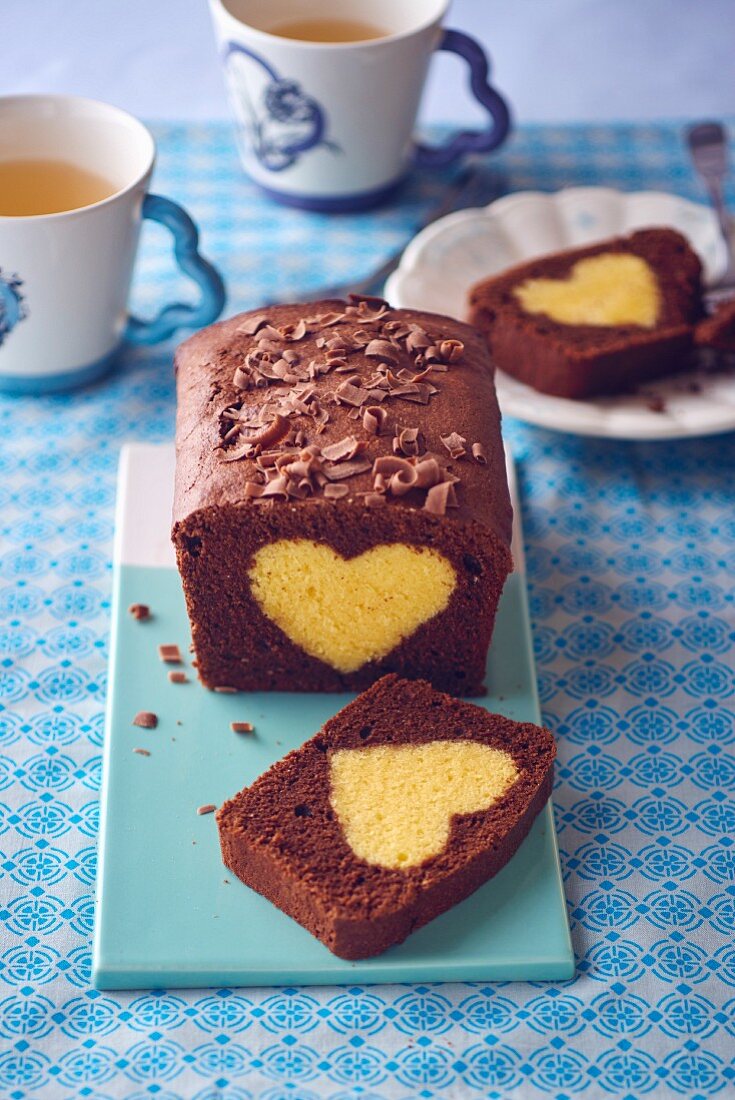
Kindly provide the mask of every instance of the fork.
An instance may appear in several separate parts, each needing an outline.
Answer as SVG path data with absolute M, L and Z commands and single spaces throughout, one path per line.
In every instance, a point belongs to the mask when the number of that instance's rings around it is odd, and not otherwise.
M 485 170 L 486 161 L 479 157 L 471 157 L 452 182 L 440 201 L 431 208 L 428 214 L 417 227 L 413 235 L 451 212 L 475 206 L 483 206 L 497 198 L 506 190 L 504 178 L 494 170 L 490 177 Z M 378 267 L 361 280 L 351 280 L 310 290 L 302 296 L 305 301 L 314 301 L 337 298 L 344 299 L 350 294 L 369 295 L 380 292 L 386 279 L 398 267 L 407 243 L 406 241 Z M 272 304 L 292 299 L 278 298 Z
M 726 248 L 727 266 L 716 285 L 707 290 L 704 296 L 705 308 L 712 313 L 717 306 L 735 294 L 735 259 L 731 223 L 724 202 L 724 182 L 728 174 L 727 151 L 727 135 L 724 127 L 719 122 L 703 122 L 688 127 L 686 133 L 687 143 L 695 170 L 704 184 L 717 218 L 720 232 Z

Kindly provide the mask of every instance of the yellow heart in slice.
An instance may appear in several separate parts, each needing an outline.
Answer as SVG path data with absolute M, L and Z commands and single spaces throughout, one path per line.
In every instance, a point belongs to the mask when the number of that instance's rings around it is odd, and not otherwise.
M 379 545 L 352 559 L 345 559 L 325 544 L 300 539 L 275 541 L 256 552 L 249 574 L 251 590 L 262 611 L 300 648 L 344 674 L 360 669 L 366 662 L 384 657 L 417 628 L 446 608 L 457 582 L 453 566 L 435 550 L 401 544 Z
M 635 325 L 646 328 L 655 327 L 660 307 L 660 294 L 654 273 L 644 259 L 629 253 L 604 253 L 578 261 L 565 279 L 531 278 L 516 287 L 514 293 L 525 312 L 544 315 L 559 323 L 570 325 L 615 326 Z
M 441 740 L 419 745 L 388 745 L 335 751 L 330 757 L 330 800 L 350 847 L 357 856 L 369 863 L 393 869 L 409 869 L 442 852 L 447 845 L 453 816 L 487 809 L 501 798 L 518 779 L 518 769 L 510 753 L 480 743 Z

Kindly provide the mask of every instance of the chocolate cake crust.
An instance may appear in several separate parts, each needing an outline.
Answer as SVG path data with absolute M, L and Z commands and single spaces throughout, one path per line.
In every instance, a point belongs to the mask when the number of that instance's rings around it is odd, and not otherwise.
M 701 261 L 682 235 L 671 229 L 652 228 L 578 249 L 542 256 L 474 285 L 469 295 L 469 320 L 485 334 L 495 366 L 540 391 L 561 397 L 582 398 L 630 390 L 640 383 L 688 368 L 693 339 L 692 327 L 701 317 Z M 659 311 L 655 326 L 563 324 L 543 313 L 525 312 L 515 297 L 515 290 L 529 279 L 566 279 L 579 261 L 608 254 L 630 254 L 644 260 L 654 274 L 659 292 Z
M 191 624 L 199 676 L 205 685 L 251 690 L 358 691 L 389 671 L 428 678 L 444 689 L 465 695 L 480 692 L 497 603 L 509 569 L 512 516 L 492 371 L 482 337 L 467 325 L 432 314 L 390 309 L 381 300 L 365 302 L 328 301 L 254 311 L 207 328 L 182 344 L 177 353 L 177 460 L 173 534 Z M 259 550 L 275 542 L 299 539 L 327 546 L 348 561 L 379 545 L 432 549 L 453 566 L 457 583 L 446 610 L 425 622 L 384 656 L 346 673 L 307 653 L 265 614 L 246 579 Z M 271 347 L 270 361 L 284 349 L 295 372 L 290 381 L 247 374 L 261 347 Z M 266 498 L 276 480 L 263 462 L 293 462 L 310 476 L 279 478 L 283 491 Z
M 341 958 L 356 959 L 378 954 L 474 892 L 510 860 L 550 796 L 555 748 L 553 737 L 545 728 L 516 722 L 433 690 L 427 682 L 403 680 L 388 674 L 327 722 L 317 735 L 277 763 L 249 787 L 223 805 L 217 815 L 224 864 L 236 875 L 305 927 Z M 342 749 L 359 750 L 380 745 L 423 745 L 446 740 L 484 744 L 510 753 L 518 769 L 518 778 L 500 799 L 487 809 L 454 817 L 445 849 L 417 866 L 396 871 L 356 857 L 330 802 L 329 756 Z

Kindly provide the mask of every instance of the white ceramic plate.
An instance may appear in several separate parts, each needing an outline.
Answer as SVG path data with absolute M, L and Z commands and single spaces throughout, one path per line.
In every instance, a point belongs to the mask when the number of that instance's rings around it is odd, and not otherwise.
M 604 188 L 572 188 L 554 193 L 522 192 L 505 197 L 484 208 L 460 211 L 438 221 L 417 235 L 405 251 L 399 267 L 386 284 L 386 296 L 395 306 L 419 308 L 464 318 L 468 290 L 475 282 L 540 254 L 579 246 L 649 226 L 668 226 L 683 232 L 703 260 L 706 282 L 715 282 L 725 267 L 725 252 L 713 214 L 707 208 L 662 192 L 626 193 Z M 735 374 L 677 375 L 645 386 L 640 393 L 578 402 L 543 394 L 499 371 L 496 384 L 503 413 L 540 426 L 586 435 L 639 440 L 668 439 L 708 435 L 735 429 Z

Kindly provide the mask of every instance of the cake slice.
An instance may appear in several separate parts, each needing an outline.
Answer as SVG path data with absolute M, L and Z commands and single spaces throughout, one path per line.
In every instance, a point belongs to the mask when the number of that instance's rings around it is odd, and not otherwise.
M 583 248 L 542 256 L 474 285 L 469 296 L 469 318 L 485 335 L 496 367 L 539 391 L 563 397 L 582 398 L 634 389 L 640 383 L 688 368 L 694 325 L 701 317 L 701 262 L 682 234 L 667 228 L 651 228 Z
M 480 693 L 498 601 L 509 569 L 512 516 L 492 368 L 481 334 L 457 320 L 411 310 L 395 310 L 379 299 L 272 306 L 203 329 L 177 349 L 177 455 L 173 536 L 188 609 L 199 677 L 207 687 L 256 691 L 360 691 L 388 672 L 430 680 L 436 687 L 463 695 Z
M 700 347 L 728 354 L 735 353 L 735 296 L 719 305 L 712 315 L 708 316 L 695 327 L 695 343 Z
M 317 735 L 279 761 L 251 785 L 221 807 L 217 815 L 223 862 L 238 878 L 282 909 L 343 959 L 359 959 L 379 954 L 475 891 L 511 859 L 550 795 L 555 744 L 548 729 L 519 723 L 434 690 L 427 682 L 403 680 L 388 674 L 330 719 Z

